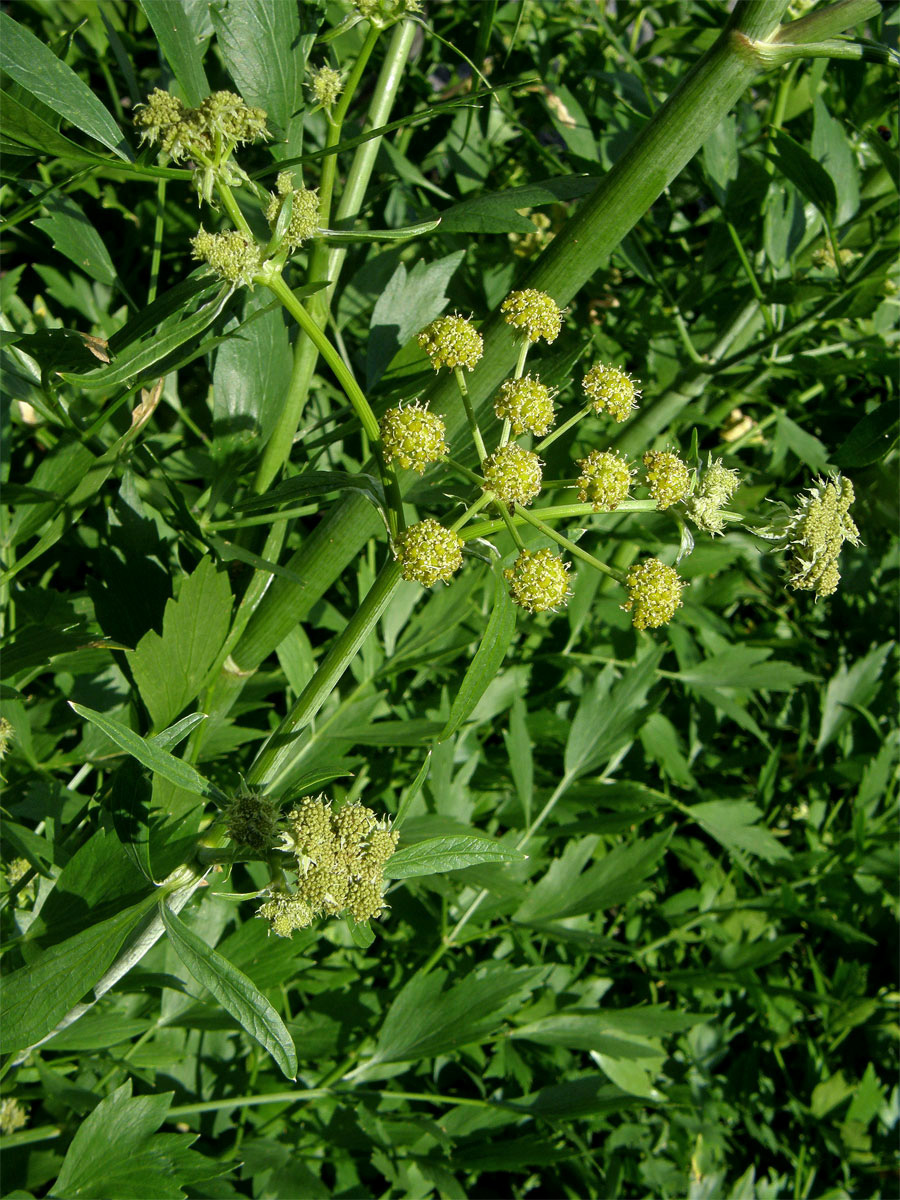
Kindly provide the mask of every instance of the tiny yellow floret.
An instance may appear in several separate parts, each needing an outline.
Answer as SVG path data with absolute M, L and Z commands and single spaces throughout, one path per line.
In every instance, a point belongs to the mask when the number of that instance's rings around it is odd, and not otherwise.
M 462 539 L 453 531 L 444 527 L 433 518 L 427 518 L 411 526 L 398 535 L 394 542 L 394 554 L 401 564 L 401 573 L 404 580 L 419 582 L 424 586 L 429 587 L 440 581 L 447 582 L 462 565 Z
M 547 547 L 534 552 L 523 549 L 511 568 L 504 571 L 514 603 L 532 613 L 556 610 L 566 604 L 569 593 L 568 566 L 563 559 Z
M 445 423 L 439 415 L 429 412 L 427 407 L 416 402 L 405 407 L 401 406 L 387 410 L 380 421 L 380 430 L 385 461 L 390 462 L 396 459 L 405 468 L 411 468 L 421 475 L 428 464 L 439 461 L 447 455 L 448 449 L 445 439 Z
M 626 459 L 616 453 L 593 450 L 578 463 L 580 474 L 578 478 L 579 500 L 583 503 L 590 503 L 595 512 L 612 512 L 627 498 L 633 473 Z
M 655 559 L 647 559 L 631 568 L 626 578 L 627 602 L 621 607 L 632 612 L 632 624 L 637 629 L 657 628 L 668 623 L 682 602 L 683 582 L 673 567 L 668 566 Z
M 527 505 L 540 493 L 542 482 L 542 465 L 538 455 L 513 443 L 500 448 L 486 459 L 482 465 L 486 489 L 494 493 L 498 499 L 511 508 L 516 504 Z
M 500 420 L 508 419 L 515 434 L 528 432 L 542 438 L 552 427 L 555 422 L 555 414 L 553 402 L 553 392 L 535 376 L 529 374 L 520 378 L 507 380 L 501 386 L 494 405 L 496 415 Z
M 438 318 L 422 330 L 417 336 L 417 342 L 430 358 L 436 372 L 444 366 L 474 368 L 483 355 L 483 338 L 470 321 L 458 315 L 453 315 Z
M 621 423 L 629 416 L 641 394 L 636 380 L 617 368 L 599 362 L 592 367 L 582 379 L 582 387 L 589 402 L 597 414 L 608 413 L 616 421 Z
M 651 498 L 656 501 L 659 510 L 663 511 L 687 496 L 691 486 L 691 474 L 687 466 L 677 455 L 670 451 L 648 451 L 643 456 Z
M 527 339 L 533 343 L 543 338 L 550 344 L 556 339 L 561 329 L 562 321 L 562 311 L 549 294 L 530 288 L 511 292 L 501 305 L 501 310 L 507 323 L 522 332 Z

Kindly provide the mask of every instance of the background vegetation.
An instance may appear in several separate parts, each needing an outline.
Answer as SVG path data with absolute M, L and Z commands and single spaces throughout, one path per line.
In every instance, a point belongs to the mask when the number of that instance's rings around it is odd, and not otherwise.
M 642 408 L 622 427 L 586 421 L 547 451 L 547 475 L 572 476 L 572 458 L 612 445 L 635 458 L 652 446 L 721 457 L 743 475 L 737 508 L 761 512 L 838 469 L 854 480 L 861 546 L 844 550 L 841 590 L 826 600 L 785 590 L 781 558 L 745 529 L 703 538 L 678 567 L 691 584 L 675 621 L 653 634 L 633 630 L 618 586 L 579 563 L 563 614 L 508 618 L 487 546 L 446 589 L 403 583 L 319 714 L 292 743 L 273 792 L 283 803 L 311 790 L 395 816 L 404 804 L 401 849 L 478 837 L 479 854 L 393 882 L 374 939 L 336 919 L 280 940 L 253 914 L 269 877 L 259 862 L 215 870 L 168 930 L 83 1017 L 22 1058 L 84 996 L 155 906 L 154 884 L 188 859 L 215 806 L 198 800 L 190 769 L 229 796 L 357 609 L 389 552 L 383 525 L 370 501 L 370 447 L 331 370 L 319 366 L 278 488 L 258 487 L 261 457 L 290 392 L 295 329 L 262 289 L 236 291 L 221 304 L 189 253 L 202 213 L 184 169 L 161 171 L 130 125 L 135 105 L 162 86 L 195 103 L 210 89 L 231 88 L 267 110 L 276 138 L 239 158 L 268 187 L 286 157 L 316 186 L 328 129 L 304 87 L 305 64 L 351 67 L 371 30 L 342 3 L 19 1 L 3 19 L 3 660 L 6 1001 L 1 1147 L 7 1196 L 379 1196 L 892 1197 L 897 1191 L 896 770 L 897 424 L 896 103 L 880 56 L 799 59 L 757 76 L 693 160 L 569 301 L 562 336 L 540 359 L 564 406 L 589 362 L 614 361 L 643 380 Z M 488 317 L 552 250 L 581 203 L 720 33 L 728 14 L 720 3 L 467 2 L 431 4 L 416 23 L 398 88 L 368 186 L 345 226 L 393 230 L 445 215 L 440 227 L 410 240 L 345 243 L 327 331 L 377 412 L 432 385 L 414 333 L 442 311 Z M 674 561 L 681 532 L 666 514 L 627 512 L 586 519 L 583 543 L 621 569 L 646 552 Z M 342 132 L 337 196 L 345 180 L 397 26 L 376 40 Z M 407 495 L 409 514 L 452 508 L 457 481 L 427 479 Z M 239 1004 L 262 995 L 290 1034 L 291 1052 Z M 896 44 L 895 8 L 857 28 L 858 38 Z M 503 532 L 490 539 L 508 563 L 513 547 Z M 222 681 L 224 648 L 242 670 Z M 122 726 L 145 738 L 123 754 Z M 301 253 L 289 282 L 310 283 Z M 453 710 L 464 677 L 476 692 Z

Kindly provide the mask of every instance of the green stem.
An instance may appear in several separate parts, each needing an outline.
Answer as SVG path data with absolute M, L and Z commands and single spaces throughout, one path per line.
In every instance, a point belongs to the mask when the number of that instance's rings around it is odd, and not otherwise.
M 624 574 L 610 567 L 590 554 L 530 512 L 523 508 L 517 506 L 516 512 L 527 522 L 566 549 L 573 555 L 620 583 L 624 583 L 625 578 Z
M 544 507 L 540 509 L 543 519 L 567 520 L 578 517 L 603 515 L 618 517 L 621 512 L 654 512 L 659 510 L 656 502 L 652 500 L 622 501 L 614 514 L 595 513 L 591 504 L 573 504 Z M 464 540 L 470 540 L 491 535 L 503 529 L 505 525 L 501 519 L 488 519 L 468 528 L 464 536 Z M 518 507 L 511 519 L 519 524 L 526 522 L 524 510 Z M 493 494 L 485 493 L 489 500 Z
M 164 216 L 166 185 L 166 179 L 158 179 L 157 184 L 157 207 L 154 225 L 154 235 L 147 303 L 152 303 L 156 298 L 161 259 L 164 228 Z
M 590 413 L 591 409 L 589 405 L 583 408 L 556 428 L 533 447 L 536 454 L 542 451 Z
M 525 546 L 517 527 L 509 511 L 506 506 L 502 501 L 498 501 L 496 506 L 505 525 L 515 545 L 519 551 L 525 550 Z
M 385 610 L 401 579 L 401 565 L 392 559 L 382 569 L 366 597 L 343 631 L 337 638 L 291 710 L 258 753 L 247 776 L 247 783 L 274 790 L 280 778 L 288 771 L 295 756 L 295 737 L 313 720 Z
M 765 302 L 762 290 L 757 279 L 756 274 L 744 249 L 740 237 L 732 222 L 726 220 L 726 226 L 747 278 L 770 334 L 774 335 L 775 330 L 771 315 Z
M 255 237 L 238 205 L 231 188 L 222 180 L 216 179 L 216 190 L 234 226 L 250 241 L 255 242 Z
M 256 494 L 265 492 L 289 458 L 294 437 L 299 426 L 308 397 L 319 354 L 315 341 L 299 337 L 295 346 L 292 374 L 279 421 L 263 452 L 254 484 Z M 407 20 L 395 28 L 369 107 L 367 122 L 370 128 L 385 124 L 398 90 L 416 26 Z M 327 245 L 323 238 L 313 244 L 306 276 L 311 281 L 327 280 L 329 287 L 309 298 L 309 314 L 321 330 L 326 327 L 331 300 L 346 256 L 346 247 Z M 379 136 L 360 146 L 353 159 L 335 217 L 337 223 L 357 213 L 363 202 L 381 141 Z M 332 125 L 336 127 L 335 138 L 340 134 L 339 125 L 349 107 L 371 49 L 368 35 L 358 57 L 366 56 L 362 66 L 353 68 L 333 117 Z M 329 178 L 324 164 L 320 184 L 320 198 L 330 203 L 337 156 L 329 153 L 323 162 L 334 164 Z M 331 225 L 330 212 L 320 204 L 322 223 Z
M 458 388 L 461 396 L 469 427 L 479 457 L 479 461 L 482 465 L 487 455 L 485 446 L 469 395 L 466 381 L 461 367 L 457 366 L 453 369 Z

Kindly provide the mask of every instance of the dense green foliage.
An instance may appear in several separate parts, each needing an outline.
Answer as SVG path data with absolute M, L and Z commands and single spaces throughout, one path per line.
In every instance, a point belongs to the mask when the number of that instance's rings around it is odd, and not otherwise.
M 702 0 L 613 5 L 585 0 L 437 2 L 381 31 L 342 0 L 21 0 L 0 16 L 3 109 L 2 435 L 3 998 L 1 1144 L 7 1196 L 198 1197 L 893 1197 L 897 1178 L 897 581 L 897 120 L 890 76 L 897 24 L 860 0 L 838 22 L 802 3 L 823 54 L 762 63 L 734 103 L 709 75 L 712 133 L 672 182 L 640 140 L 649 127 L 689 140 L 705 101 L 674 126 L 649 122 L 723 31 L 726 6 Z M 436 376 L 415 335 L 440 314 L 472 314 L 487 347 L 469 388 L 484 436 L 498 442 L 492 400 L 518 349 L 497 314 L 506 295 L 536 282 L 564 305 L 560 337 L 529 354 L 566 420 L 577 411 L 587 367 L 610 362 L 641 380 L 640 407 L 623 422 L 587 416 L 543 451 L 545 479 L 569 481 L 590 452 L 678 451 L 692 469 L 718 458 L 741 475 L 726 532 L 714 538 L 637 494 L 614 512 L 572 514 L 558 529 L 614 573 L 573 558 L 565 609 L 530 613 L 511 604 L 504 576 L 518 554 L 509 529 L 488 510 L 453 582 L 426 590 L 392 563 L 400 519 L 454 521 L 471 501 L 475 456 L 452 375 Z M 210 175 L 139 140 L 132 118 L 156 87 L 193 107 L 223 89 L 266 111 L 271 139 L 237 148 L 229 181 L 239 218 L 265 244 L 268 190 L 288 161 L 298 185 L 334 192 L 330 239 L 303 243 L 285 268 L 286 291 L 225 286 L 192 257 L 191 237 L 233 228 Z M 844 546 L 835 595 L 787 589 L 783 553 L 755 531 L 838 471 L 853 482 L 860 544 Z M 355 919 L 337 902 L 273 933 L 256 914 L 284 851 L 271 849 L 276 814 L 303 873 L 300 796 L 322 792 L 335 802 L 318 835 L 350 894 L 387 879 L 384 913 L 366 891 Z M 384 467 L 367 421 L 420 395 L 445 417 L 454 466 Z M 688 584 L 671 624 L 636 630 L 619 579 L 648 554 L 673 565 Z M 624 241 L 571 228 L 629 153 L 654 195 L 635 199 Z M 306 84 L 323 63 L 341 70 L 350 104 L 338 129 Z M 528 522 L 515 526 L 530 551 L 551 543 Z M 335 350 L 326 362 L 311 349 L 317 328 Z

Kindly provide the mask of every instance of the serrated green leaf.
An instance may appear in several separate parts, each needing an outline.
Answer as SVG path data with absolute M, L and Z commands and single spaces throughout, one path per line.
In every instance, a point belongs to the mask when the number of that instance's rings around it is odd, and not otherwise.
M 788 691 L 800 683 L 813 680 L 817 677 L 790 663 L 775 660 L 771 661 L 772 649 L 742 645 L 737 645 L 724 650 L 688 669 L 678 672 L 677 677 L 684 683 L 697 688 L 714 688 L 725 687 L 738 689 Z
M 416 1060 L 447 1052 L 485 1037 L 502 1023 L 505 1017 L 521 1005 L 544 973 L 542 968 L 513 968 L 505 964 L 494 963 L 475 969 L 445 992 L 446 973 L 439 970 L 427 975 L 417 974 L 406 984 L 393 1001 L 380 1031 L 373 1057 L 363 1068 L 379 1063 Z
M 123 160 L 132 161 L 134 156 L 112 116 L 87 85 L 59 58 L 32 33 L 5 13 L 0 13 L 0 67 L 23 88 L 65 119 L 110 149 Z
M 51 1195 L 81 1200 L 98 1200 L 102 1197 L 114 1197 L 118 1200 L 182 1200 L 185 1187 L 195 1190 L 197 1184 L 225 1173 L 226 1169 L 218 1161 L 189 1149 L 197 1134 L 156 1133 L 166 1119 L 173 1092 L 132 1097 L 132 1083 L 129 1079 L 100 1102 L 75 1131 L 58 1178 L 51 1190 Z
M 753 803 L 743 800 L 704 802 L 692 805 L 689 811 L 691 816 L 713 837 L 730 851 L 754 855 L 770 862 L 790 857 L 790 853 L 770 831 L 757 823 L 763 814 Z
M 645 888 L 645 881 L 662 857 L 671 836 L 671 829 L 637 841 L 632 845 L 616 845 L 595 865 L 580 873 L 595 843 L 590 839 L 582 843 L 571 843 L 562 856 L 554 862 L 514 915 L 514 920 L 524 923 L 561 919 L 591 912 L 597 912 L 623 903 Z
M 302 129 L 306 100 L 303 89 L 306 62 L 322 20 L 323 8 L 318 2 L 298 5 L 280 3 L 272 4 L 270 0 L 213 0 L 209 8 L 219 50 L 238 91 L 247 103 L 265 109 L 270 130 L 276 140 L 274 148 L 277 158 L 284 159 L 300 153 L 302 146 Z
M 130 658 L 130 664 L 141 695 L 156 728 L 167 726 L 197 696 L 211 669 L 217 661 L 230 625 L 231 607 L 231 592 L 226 574 L 217 570 L 211 558 L 203 558 L 191 575 L 183 579 L 177 600 L 170 599 L 165 606 L 162 637 L 151 629 L 141 639 Z
M 367 342 L 366 375 L 367 387 L 371 388 L 380 378 L 397 352 L 405 346 L 416 333 L 442 313 L 449 302 L 446 293 L 447 286 L 465 257 L 462 250 L 430 262 L 418 261 L 409 272 L 403 262 L 399 264 L 375 304 L 370 321 L 370 335 Z
M 114 719 L 70 700 L 69 705 L 77 714 L 95 725 L 115 743 L 150 770 L 187 792 L 220 802 L 226 800 L 221 792 L 188 763 L 174 757 Z
M 163 901 L 160 905 L 161 915 L 176 953 L 195 979 L 210 992 L 243 1029 L 269 1053 L 287 1078 L 295 1080 L 298 1066 L 294 1044 L 280 1016 L 251 980 L 197 936 Z
M 34 961 L 6 976 L 0 999 L 0 1053 L 10 1053 L 31 1046 L 48 1034 L 68 1011 L 98 982 L 113 961 L 128 934 L 154 905 L 156 899 L 152 895 L 140 903 L 53 946 Z
M 853 706 L 865 705 L 874 695 L 887 659 L 894 646 L 892 641 L 877 647 L 858 660 L 849 668 L 842 663 L 827 686 L 823 703 L 821 725 L 816 744 L 816 754 L 820 753 L 836 736 L 853 715 Z
M 479 835 L 450 835 L 429 838 L 397 851 L 388 862 L 385 868 L 385 878 L 406 879 L 461 869 L 482 863 L 499 863 L 525 860 L 528 856 L 517 850 Z

